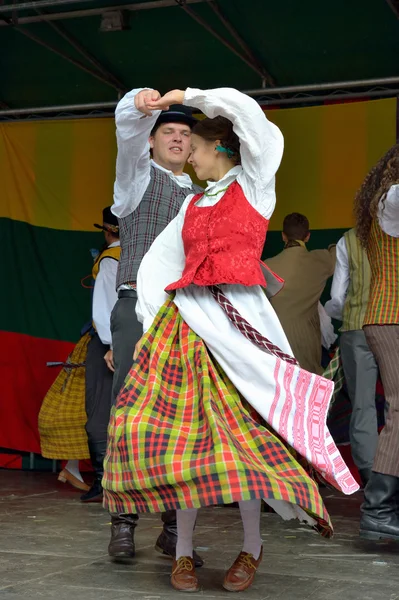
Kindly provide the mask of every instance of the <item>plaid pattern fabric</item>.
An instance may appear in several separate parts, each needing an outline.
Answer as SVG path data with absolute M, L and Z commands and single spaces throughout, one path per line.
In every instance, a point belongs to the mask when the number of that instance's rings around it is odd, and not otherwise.
M 202 191 L 200 187 L 194 185 L 190 188 L 181 188 L 167 173 L 151 165 L 151 180 L 142 200 L 134 212 L 118 220 L 121 246 L 122 251 L 119 263 L 117 278 L 117 288 L 124 283 L 136 281 L 138 269 L 144 256 L 149 249 L 155 239 L 177 215 L 186 197 L 190 194 Z
M 341 354 L 338 346 L 330 362 L 324 372 L 323 377 L 330 380 L 334 382 L 334 391 L 330 403 L 329 412 L 331 412 L 332 407 L 340 392 L 343 386 L 345 381 L 345 377 L 342 363 Z
M 283 352 L 267 338 L 261 334 L 242 317 L 229 300 L 217 286 L 210 286 L 210 291 L 215 299 L 238 330 L 248 339 L 256 345 L 267 352 L 288 363 L 298 366 L 300 365 L 294 357 Z
M 255 419 L 228 378 L 208 354 L 205 344 L 184 322 L 172 300 L 168 300 L 159 312 L 151 328 L 144 337 L 139 355 L 128 376 L 111 414 L 103 479 L 105 506 L 112 512 L 160 512 L 172 509 L 183 509 L 260 498 L 284 500 L 298 505 L 317 520 L 317 528 L 325 537 L 332 534 L 331 524 L 316 485 L 276 435 Z
M 346 493 L 352 493 L 359 487 L 344 462 L 332 439 L 329 431 L 325 424 L 328 415 L 327 411 L 334 387 L 326 380 L 300 368 L 295 358 L 286 354 L 249 324 L 240 314 L 217 286 L 209 288 L 215 299 L 238 330 L 254 344 L 277 358 L 278 368 L 283 376 L 275 379 L 275 397 L 269 409 L 267 403 L 261 403 L 255 407 L 265 420 L 302 456 L 319 472 L 318 478 Z M 289 389 L 288 393 L 281 392 Z
M 399 238 L 392 237 L 385 233 L 378 224 L 377 219 L 374 219 L 371 228 L 367 252 L 370 264 L 371 272 L 371 277 L 369 301 L 363 325 L 376 325 L 399 324 Z
M 39 415 L 39 430 L 41 446 L 41 452 L 44 457 L 54 459 L 85 459 L 90 458 L 85 427 L 87 418 L 85 410 L 85 368 L 70 368 L 64 367 L 45 396 Z M 81 338 L 68 358 L 66 362 L 77 364 L 84 363 L 87 353 L 87 347 L 90 340 L 90 334 L 88 333 Z

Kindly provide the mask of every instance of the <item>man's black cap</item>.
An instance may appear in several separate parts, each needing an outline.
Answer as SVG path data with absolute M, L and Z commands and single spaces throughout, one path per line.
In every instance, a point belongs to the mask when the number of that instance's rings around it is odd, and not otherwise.
M 104 231 L 107 231 L 111 233 L 118 234 L 119 232 L 119 226 L 117 217 L 112 213 L 110 206 L 103 209 L 103 225 L 95 224 L 93 226 Z
M 191 108 L 180 104 L 175 105 L 171 105 L 168 110 L 162 111 L 159 116 L 154 126 L 153 131 L 157 129 L 160 124 L 167 123 L 185 123 L 191 128 L 197 123 L 197 119 L 193 117 Z

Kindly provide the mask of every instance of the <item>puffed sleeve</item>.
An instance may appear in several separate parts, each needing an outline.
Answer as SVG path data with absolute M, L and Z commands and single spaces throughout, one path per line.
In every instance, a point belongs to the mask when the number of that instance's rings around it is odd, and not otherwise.
M 135 107 L 135 96 L 144 89 L 152 88 L 138 88 L 127 93 L 119 102 L 115 111 L 116 133 L 118 150 L 116 164 L 116 177 L 114 185 L 114 203 L 111 210 L 118 218 L 122 218 L 132 213 L 137 207 L 141 201 L 150 181 L 150 152 L 149 135 L 161 111 L 154 111 L 152 116 L 147 117 Z
M 198 108 L 209 118 L 223 116 L 232 122 L 234 131 L 240 140 L 240 148 L 242 172 L 237 178 L 243 190 L 248 201 L 268 220 L 271 216 L 275 207 L 275 176 L 282 158 L 284 146 L 284 141 L 282 133 L 276 125 L 269 121 L 259 104 L 252 98 L 232 88 L 222 88 L 207 90 L 189 88 L 185 91 L 184 104 Z
M 384 200 L 379 202 L 378 215 L 379 223 L 384 232 L 392 237 L 399 237 L 399 184 L 394 184 L 389 189 Z

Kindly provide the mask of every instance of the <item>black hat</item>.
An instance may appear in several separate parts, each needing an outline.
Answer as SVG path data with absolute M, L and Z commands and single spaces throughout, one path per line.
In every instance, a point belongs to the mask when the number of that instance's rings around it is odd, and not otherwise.
M 191 128 L 196 124 L 197 120 L 193 117 L 191 108 L 180 104 L 172 105 L 168 109 L 161 112 L 153 128 L 154 133 L 160 124 L 166 123 L 170 123 L 174 122 L 187 124 Z
M 104 231 L 108 231 L 110 233 L 118 235 L 119 233 L 119 226 L 117 217 L 112 213 L 110 206 L 103 209 L 103 225 L 95 224 L 93 226 Z

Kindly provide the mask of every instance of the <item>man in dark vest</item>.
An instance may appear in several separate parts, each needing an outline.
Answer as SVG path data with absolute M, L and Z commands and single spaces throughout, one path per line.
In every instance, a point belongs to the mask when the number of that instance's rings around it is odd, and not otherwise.
M 114 372 L 113 395 L 116 398 L 132 365 L 135 346 L 143 334 L 142 324 L 137 320 L 135 309 L 137 300 L 136 285 L 137 271 L 144 256 L 155 239 L 178 213 L 187 195 L 202 191 L 183 170 L 190 151 L 191 128 L 196 122 L 189 108 L 181 105 L 171 106 L 166 111 L 149 111 L 145 102 L 161 97 L 158 91 L 147 89 L 136 89 L 126 94 L 117 106 L 115 114 L 118 151 L 117 157 L 113 212 L 118 218 L 120 231 L 121 253 L 117 278 L 118 299 L 111 316 L 112 348 L 105 356 L 106 362 Z M 135 555 L 134 532 L 139 515 L 113 514 L 109 550 L 109 555 L 117 559 L 131 558 Z M 155 545 L 158 551 L 174 557 L 177 538 L 177 527 L 175 510 L 162 514 L 163 530 Z M 201 566 L 202 560 L 196 555 L 196 565 Z
M 104 361 L 104 355 L 111 346 L 110 316 L 117 299 L 115 291 L 115 284 L 120 253 L 119 228 L 117 218 L 111 213 L 111 207 L 106 207 L 103 211 L 103 223 L 93 225 L 104 232 L 105 247 L 97 258 L 93 266 L 92 275 L 94 282 L 92 305 L 92 325 L 93 333 L 87 349 L 85 376 L 85 407 L 87 416 L 86 429 L 90 456 L 94 473 L 94 478 L 91 488 L 81 496 L 81 502 L 94 502 L 102 500 L 102 487 L 101 483 L 104 471 L 103 466 L 107 444 L 107 431 L 112 401 L 111 393 L 113 382 L 113 374 Z

